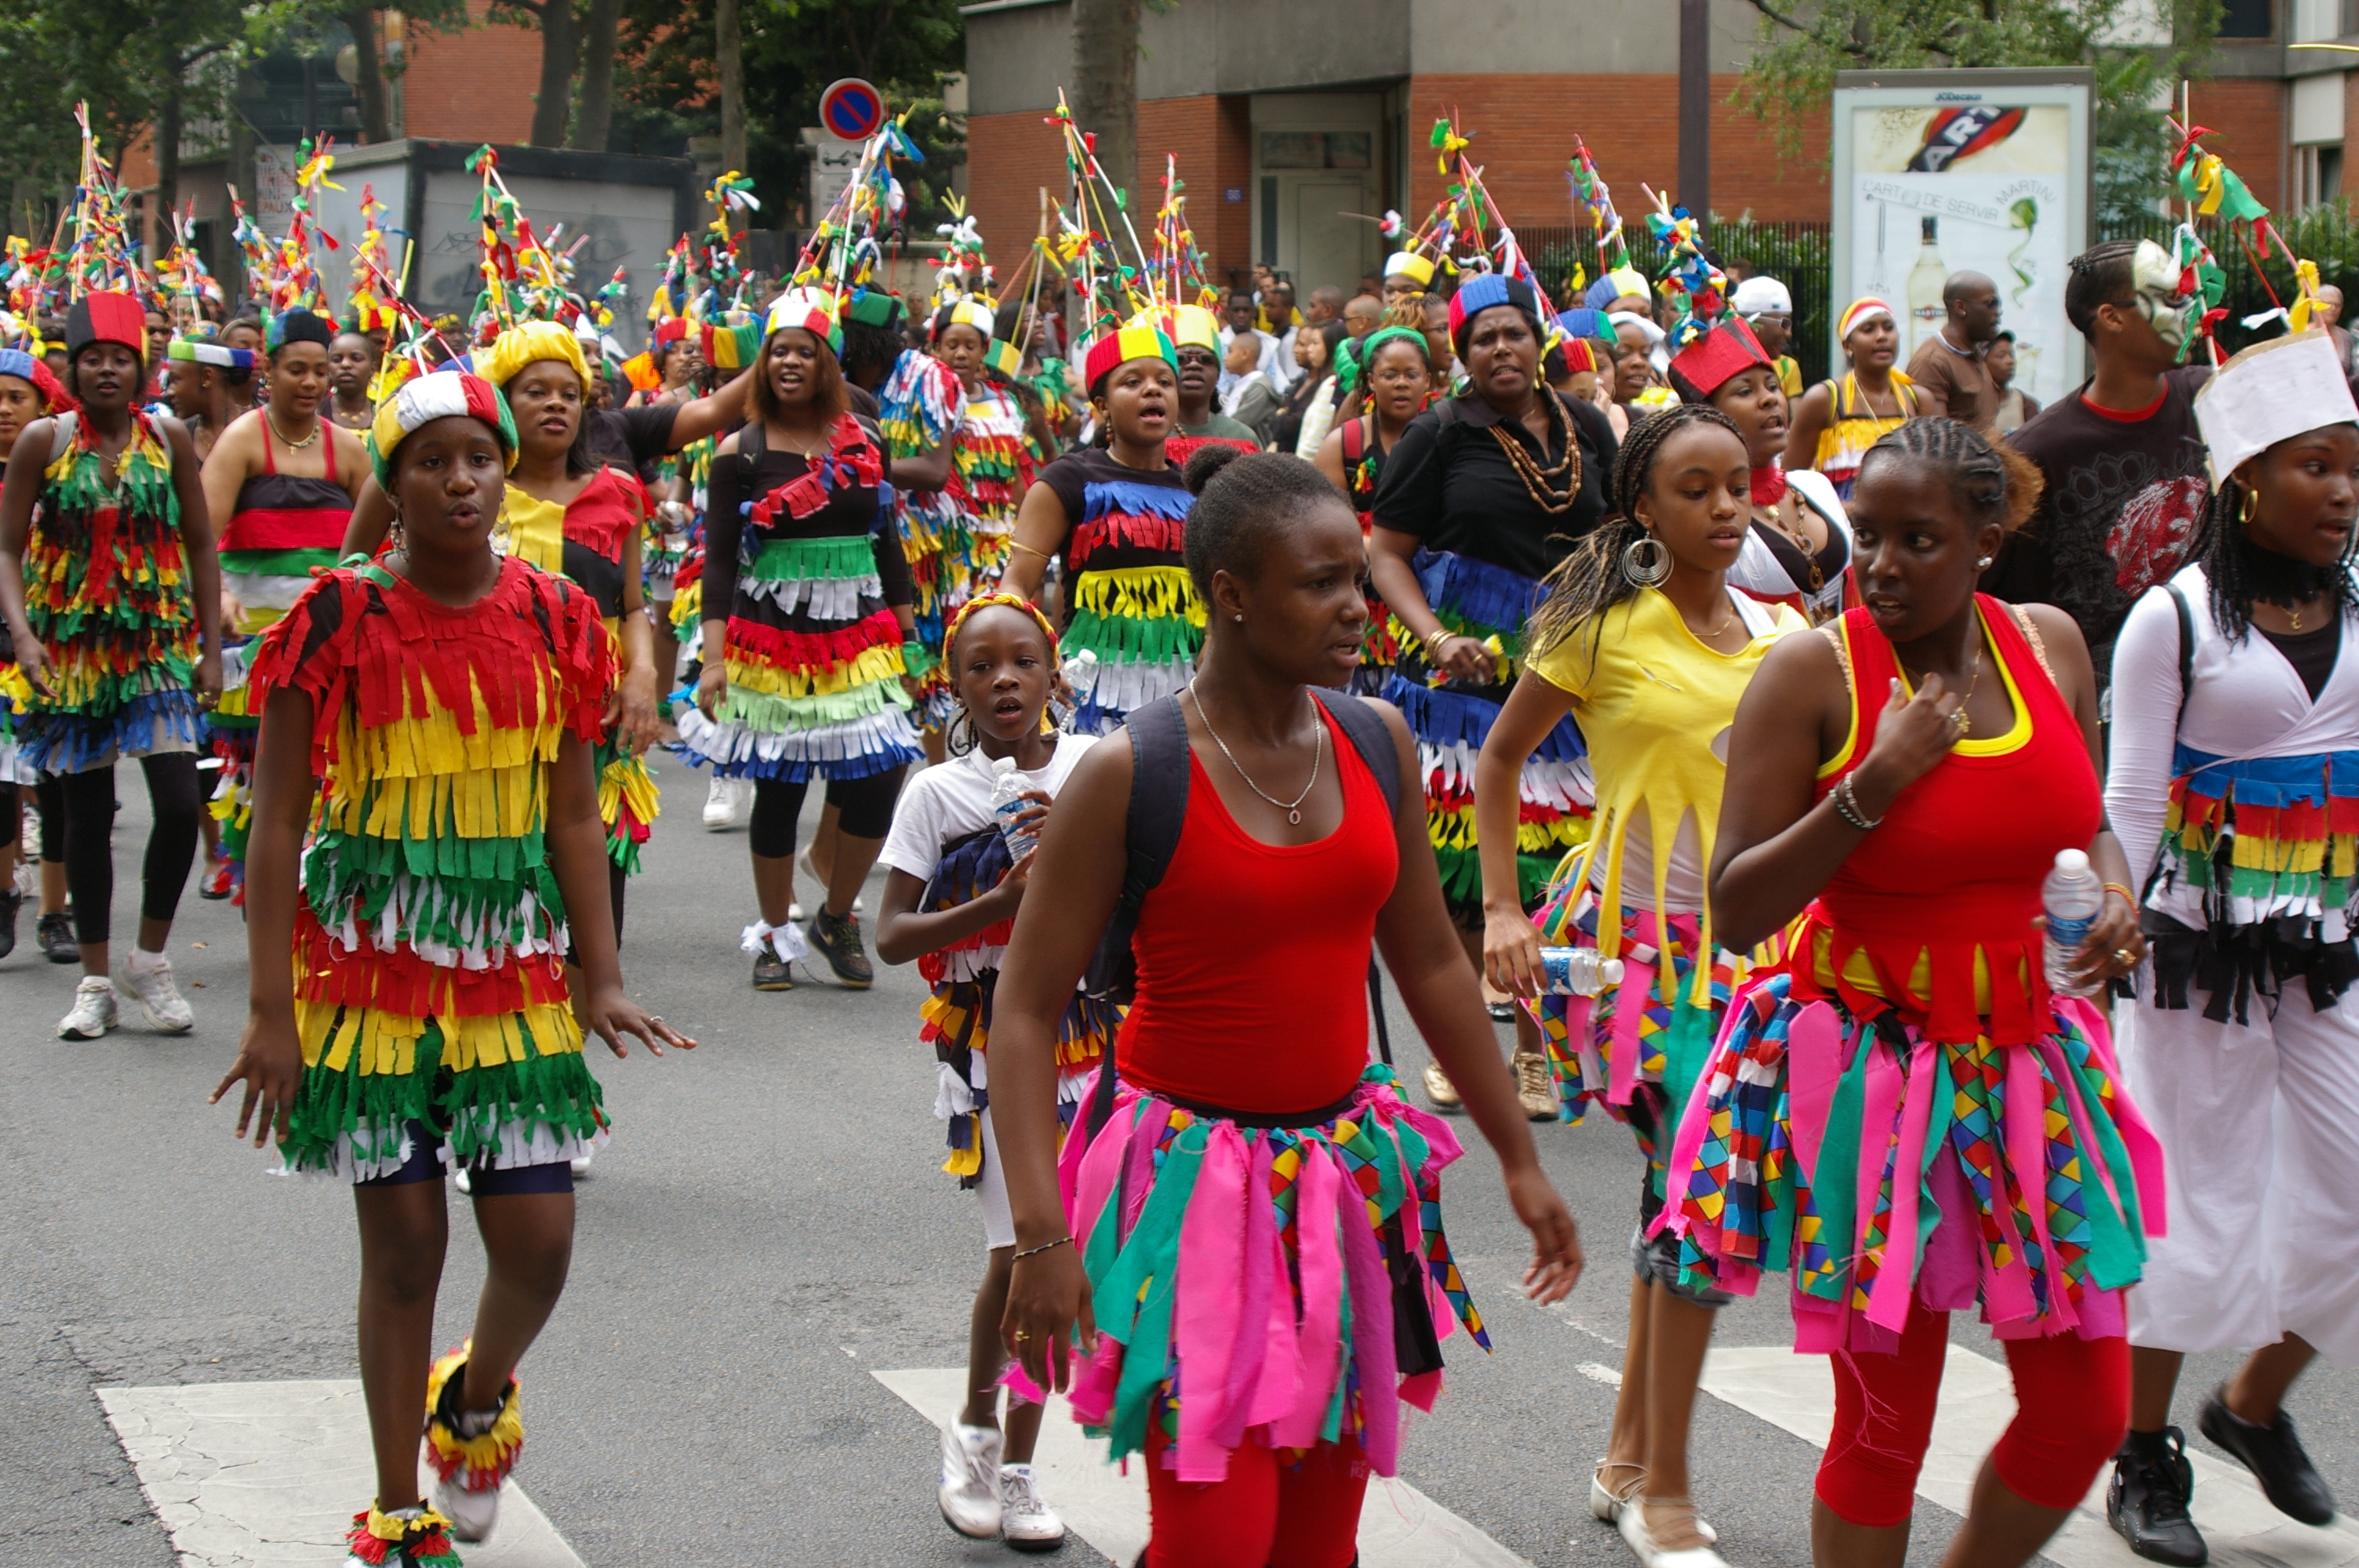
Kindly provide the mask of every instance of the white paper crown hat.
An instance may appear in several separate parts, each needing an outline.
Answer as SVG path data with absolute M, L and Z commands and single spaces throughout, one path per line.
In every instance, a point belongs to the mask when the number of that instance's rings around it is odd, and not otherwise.
M 2333 424 L 2359 422 L 2359 410 L 2326 330 L 2318 330 L 2267 341 L 2239 351 L 2216 371 L 2194 396 L 2194 410 L 2207 449 L 2212 485 L 2221 485 L 2245 461 L 2280 441 Z

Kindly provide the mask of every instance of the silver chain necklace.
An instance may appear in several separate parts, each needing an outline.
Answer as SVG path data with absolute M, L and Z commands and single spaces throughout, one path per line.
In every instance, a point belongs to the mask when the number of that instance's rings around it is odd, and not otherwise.
M 1188 693 L 1208 733 L 1231 764 L 1254 793 L 1274 806 L 1286 812 L 1289 825 L 1299 825 L 1301 821 L 1300 805 L 1315 786 L 1323 755 L 1325 724 L 1318 719 L 1315 698 L 1311 698 L 1314 708 L 1314 757 L 1309 783 L 1292 802 L 1281 801 L 1262 789 L 1243 768 L 1230 749 L 1213 729 L 1199 697 L 1190 684 Z

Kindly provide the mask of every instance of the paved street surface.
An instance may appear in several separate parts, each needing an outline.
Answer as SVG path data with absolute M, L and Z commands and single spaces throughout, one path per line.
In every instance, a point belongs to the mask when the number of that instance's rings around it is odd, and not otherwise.
M 963 1542 L 940 1522 L 933 1498 L 937 1422 L 955 1402 L 983 1239 L 971 1198 L 943 1174 L 929 1054 L 918 1042 L 915 970 L 887 970 L 867 995 L 811 979 L 788 995 L 755 994 L 735 943 L 752 911 L 744 833 L 707 834 L 696 820 L 705 781 L 661 757 L 667 815 L 631 894 L 625 966 L 634 994 L 704 1042 L 691 1054 L 598 1062 L 617 1135 L 584 1182 L 570 1292 L 522 1372 L 530 1442 L 497 1542 L 464 1554 L 475 1568 L 973 1564 L 1015 1561 L 997 1544 Z M 171 954 L 200 1022 L 190 1037 L 157 1038 L 136 1021 L 100 1044 L 56 1040 L 76 971 L 40 959 L 27 910 L 16 955 L 0 962 L 0 1182 L 13 1196 L 0 1223 L 1 1566 L 333 1565 L 336 1520 L 367 1503 L 368 1481 L 351 1313 L 358 1271 L 350 1200 L 332 1186 L 274 1177 L 202 1098 L 233 1056 L 245 1000 L 245 941 L 236 912 L 190 893 Z M 1478 1139 L 1447 1182 L 1451 1234 L 1497 1352 L 1451 1340 L 1450 1394 L 1407 1432 L 1401 1485 L 1372 1488 L 1362 1539 L 1367 1565 L 1629 1563 L 1617 1536 L 1586 1514 L 1587 1473 L 1608 1428 L 1629 1289 L 1625 1255 L 1639 1166 L 1626 1131 L 1599 1117 L 1582 1128 L 1538 1128 L 1545 1162 L 1582 1220 L 1591 1272 L 1568 1303 L 1535 1309 L 1513 1289 L 1527 1252 Z M 1823 1362 L 1788 1355 L 1781 1298 L 1729 1308 L 1696 1414 L 1697 1493 L 1735 1568 L 1807 1565 L 1809 1485 L 1832 1401 Z M 1961 1321 L 1916 1519 L 1915 1563 L 1936 1562 L 1982 1453 L 2012 1410 L 2002 1358 L 1978 1325 Z M 2327 1568 L 2359 1560 L 2359 1530 L 2309 1530 L 2275 1516 L 2241 1473 L 2190 1437 L 2215 1563 Z M 1143 1480 L 1103 1466 L 1052 1411 L 1043 1483 L 1077 1530 L 1061 1562 L 1130 1561 L 1146 1534 Z M 2331 1484 L 2359 1500 L 2359 1382 L 2322 1369 L 2299 1388 L 2294 1409 Z M 118 839 L 117 950 L 133 931 L 147 806 L 136 771 L 125 771 Z M 468 1325 L 482 1259 L 463 1213 L 455 1215 L 439 1333 L 454 1345 Z M 2063 1568 L 2127 1568 L 2100 1515 L 2077 1519 L 2049 1553 Z M 2224 1355 L 2190 1364 L 2180 1411 L 2191 1429 L 2195 1397 L 2234 1363 Z M 1396 1011 L 1404 1076 L 1413 1081 L 1425 1057 Z

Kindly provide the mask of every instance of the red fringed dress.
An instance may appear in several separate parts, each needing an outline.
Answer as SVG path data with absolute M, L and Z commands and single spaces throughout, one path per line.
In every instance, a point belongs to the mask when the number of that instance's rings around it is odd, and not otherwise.
M 492 591 L 467 608 L 447 608 L 375 564 L 328 572 L 265 635 L 250 676 L 261 701 L 278 687 L 305 692 L 314 703 L 312 769 L 323 783 L 304 860 L 293 960 L 305 1075 L 283 1151 L 288 1167 L 361 1181 L 398 1170 L 413 1121 L 443 1139 L 449 1163 L 513 1168 L 573 1158 L 603 1136 L 599 1087 L 587 1069 L 565 982 L 566 914 L 545 839 L 551 766 L 567 734 L 594 746 L 614 666 L 593 601 L 569 583 L 509 557 Z

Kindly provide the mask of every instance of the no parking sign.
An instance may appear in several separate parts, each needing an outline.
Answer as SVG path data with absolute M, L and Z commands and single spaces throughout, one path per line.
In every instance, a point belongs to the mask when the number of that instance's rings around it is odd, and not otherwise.
M 879 132 L 886 117 L 885 101 L 878 88 L 863 79 L 850 78 L 838 80 L 826 88 L 819 102 L 819 118 L 827 135 L 847 141 L 864 141 Z

